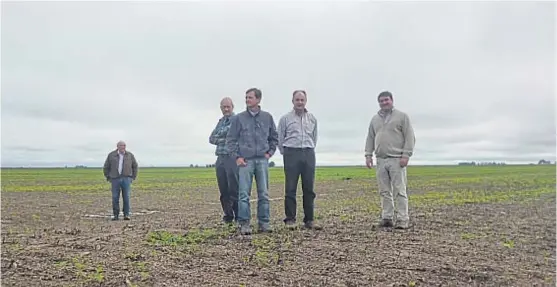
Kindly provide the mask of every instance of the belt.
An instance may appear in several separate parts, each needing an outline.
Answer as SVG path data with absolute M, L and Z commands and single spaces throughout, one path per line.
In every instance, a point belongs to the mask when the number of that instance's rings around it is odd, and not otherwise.
M 283 146 L 284 149 L 302 150 L 312 150 L 315 148 L 305 147 L 301 148 L 295 147 L 291 147 Z

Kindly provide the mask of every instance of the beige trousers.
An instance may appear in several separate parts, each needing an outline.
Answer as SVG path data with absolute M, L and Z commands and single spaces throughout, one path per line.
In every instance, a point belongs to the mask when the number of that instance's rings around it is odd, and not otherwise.
M 400 167 L 400 158 L 385 158 L 387 159 L 378 158 L 376 172 L 379 191 L 381 199 L 382 219 L 389 219 L 394 220 L 395 202 L 396 200 L 396 220 L 401 221 L 409 221 L 408 210 L 408 199 L 406 190 L 407 182 L 406 167 Z

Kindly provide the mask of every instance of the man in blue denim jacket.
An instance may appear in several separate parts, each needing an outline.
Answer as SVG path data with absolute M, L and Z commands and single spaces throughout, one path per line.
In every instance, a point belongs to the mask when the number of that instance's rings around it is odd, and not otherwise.
M 239 182 L 238 219 L 241 233 L 245 235 L 252 233 L 250 225 L 251 214 L 250 203 L 250 193 L 252 185 L 252 180 L 255 175 L 258 197 L 258 205 L 257 212 L 259 232 L 270 232 L 270 213 L 268 189 L 269 183 L 269 177 L 268 168 L 269 160 L 275 152 L 278 144 L 278 135 L 275 123 L 271 114 L 262 110 L 259 105 L 262 97 L 262 92 L 256 88 L 250 88 L 246 93 L 246 110 L 232 117 L 229 131 L 227 135 L 226 145 L 231 156 L 236 158 L 236 163 L 239 168 Z

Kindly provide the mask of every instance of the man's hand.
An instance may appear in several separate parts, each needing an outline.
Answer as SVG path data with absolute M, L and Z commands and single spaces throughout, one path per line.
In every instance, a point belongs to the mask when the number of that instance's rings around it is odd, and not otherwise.
M 268 153 L 265 153 L 265 158 L 268 159 L 272 156 Z
M 401 157 L 400 162 L 400 166 L 403 168 L 407 166 L 408 164 L 409 158 L 407 157 Z
M 238 158 L 237 157 L 236 162 L 237 166 L 245 166 L 247 165 L 244 159 L 245 158 L 240 158 L 242 157 Z
M 366 157 L 366 165 L 370 170 L 373 166 L 373 159 L 370 155 L 369 157 Z

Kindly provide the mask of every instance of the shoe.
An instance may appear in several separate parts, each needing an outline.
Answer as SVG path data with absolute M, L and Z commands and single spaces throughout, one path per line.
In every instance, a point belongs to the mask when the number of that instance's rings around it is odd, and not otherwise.
M 393 227 L 393 223 L 392 219 L 382 219 L 379 225 L 381 226 L 379 227 Z
M 252 232 L 252 230 L 249 223 L 242 223 L 240 226 L 240 233 L 243 235 L 250 235 Z
M 118 221 L 120 219 L 118 217 L 114 217 L 110 220 L 114 221 Z
M 304 228 L 309 229 L 318 230 L 322 230 L 322 227 L 314 223 L 314 221 L 308 221 L 304 223 Z
M 261 223 L 258 228 L 258 233 L 271 233 L 272 231 L 272 230 L 268 224 L 261 225 Z
M 128 221 L 132 219 L 128 216 L 126 216 L 125 215 L 124 220 Z
M 287 228 L 292 230 L 297 228 L 295 221 L 291 220 L 287 220 L 286 219 L 285 224 Z
M 408 221 L 397 221 L 395 227 L 395 229 L 407 229 L 409 228 L 409 224 Z
M 223 222 L 227 224 L 230 223 L 234 222 L 234 217 L 232 216 L 224 216 L 222 219 Z

